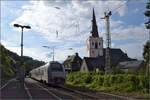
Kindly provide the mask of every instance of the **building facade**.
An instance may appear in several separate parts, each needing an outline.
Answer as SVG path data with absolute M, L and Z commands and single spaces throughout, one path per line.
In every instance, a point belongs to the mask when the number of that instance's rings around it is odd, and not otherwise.
M 68 57 L 63 63 L 64 67 L 66 72 L 71 72 L 80 71 L 81 66 L 82 62 L 82 60 L 79 56 L 78 53 L 75 53 L 75 55 L 69 56 Z
M 85 57 L 83 58 L 80 70 L 80 72 L 86 73 L 90 71 L 96 71 L 98 70 L 105 71 L 105 60 L 106 52 L 106 48 L 103 48 L 103 38 L 101 37 L 99 37 L 96 21 L 96 19 L 94 10 L 93 8 L 93 13 L 92 22 L 91 20 L 92 25 L 90 35 L 87 40 L 86 43 L 87 41 L 87 57 Z M 111 60 L 110 64 L 111 68 L 112 66 L 116 66 L 120 63 L 118 62 L 129 61 L 136 61 L 136 59 L 129 58 L 127 54 L 123 52 L 120 48 L 110 48 L 110 53 L 111 55 L 110 62 Z
M 95 14 L 94 9 L 93 10 L 93 16 L 91 22 L 92 25 L 91 28 L 90 36 L 88 38 L 86 42 L 87 42 L 87 56 L 90 57 L 96 57 L 103 56 L 103 38 L 101 37 L 99 37 L 97 26 Z

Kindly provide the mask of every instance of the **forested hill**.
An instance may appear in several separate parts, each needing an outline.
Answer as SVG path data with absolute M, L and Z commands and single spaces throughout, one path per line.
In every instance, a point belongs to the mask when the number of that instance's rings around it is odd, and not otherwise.
M 20 66 L 21 68 L 21 57 L 17 54 L 7 49 L 0 43 L 0 58 L 1 60 L 0 65 L 1 73 L 2 77 L 0 78 L 10 77 L 14 76 L 17 72 L 19 68 Z M 35 60 L 32 58 L 27 56 L 23 56 L 23 60 L 24 64 L 23 64 L 26 70 L 26 72 L 28 72 L 32 69 L 40 66 L 45 64 L 45 62 L 41 61 Z

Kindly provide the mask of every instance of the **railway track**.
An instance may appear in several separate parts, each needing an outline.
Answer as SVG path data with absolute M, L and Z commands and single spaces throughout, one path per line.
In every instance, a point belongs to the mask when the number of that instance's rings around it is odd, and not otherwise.
M 59 100 L 64 98 L 60 97 L 57 95 L 58 93 L 61 94 L 72 97 L 74 99 L 83 99 L 87 100 L 85 99 L 96 100 L 109 100 L 107 99 L 112 100 L 112 99 L 115 100 L 135 100 L 135 99 L 127 97 L 116 95 L 108 93 L 102 92 L 101 92 L 94 94 L 95 93 L 90 94 L 85 92 L 83 92 L 73 89 L 69 88 L 66 86 L 61 85 L 53 87 L 51 86 L 45 85 L 39 82 L 38 83 L 39 87 L 46 89 L 46 90 L 51 92 L 60 98 Z
M 40 83 L 38 82 L 31 83 L 25 82 L 25 86 L 24 84 L 25 88 L 25 89 L 28 95 L 30 100 L 38 100 L 36 99 L 43 100 L 62 100 L 60 97 L 55 94 L 45 87 Z
M 60 87 L 55 88 L 57 87 L 53 88 L 50 88 L 54 90 L 55 90 L 55 91 L 60 93 L 65 94 L 74 98 L 75 99 L 80 100 L 78 99 L 83 99 L 88 100 L 86 99 L 94 100 L 98 100 L 99 98 L 93 96 L 87 95 L 82 93 L 76 92 L 72 90 Z
M 24 87 L 26 91 L 26 93 L 28 96 L 30 100 L 36 100 L 38 99 L 47 100 L 47 98 L 49 98 L 48 100 L 67 100 L 65 99 L 70 100 L 88 100 L 86 99 L 91 100 L 136 100 L 128 97 L 127 97 L 116 95 L 108 93 L 102 92 L 91 93 L 85 92 L 72 88 L 62 85 L 56 86 L 55 87 L 51 86 L 45 85 L 39 82 L 32 79 L 29 79 L 28 77 L 28 82 L 25 82 Z M 6 87 L 7 87 L 8 84 L 14 80 L 14 79 L 4 85 L 0 90 L 1 90 Z
M 109 93 L 101 92 L 94 94 L 90 94 L 86 93 L 76 90 L 69 88 L 65 86 L 60 85 L 59 87 L 60 87 L 69 91 L 71 91 L 78 94 L 81 94 L 88 97 L 98 99 L 98 100 L 105 99 L 103 100 L 107 99 L 105 100 L 110 99 L 113 100 L 111 99 L 116 100 L 135 100 L 135 99 L 127 97 L 122 96 Z
M 41 89 L 45 91 L 51 95 L 55 98 L 57 99 L 55 100 L 67 100 L 65 99 L 69 97 L 69 100 L 75 100 L 73 99 L 77 100 L 82 99 L 88 100 L 86 99 L 94 100 L 98 100 L 98 98 L 91 96 L 79 93 L 73 91 L 59 86 L 55 87 L 51 87 L 47 85 L 41 84 L 43 83 L 37 82 L 39 83 L 33 84 L 35 85 Z M 32 93 L 30 93 L 30 87 L 29 89 L 26 85 L 25 88 L 26 86 L 26 91 L 27 91 L 30 98 L 30 100 L 33 100 L 34 98 L 32 95 Z

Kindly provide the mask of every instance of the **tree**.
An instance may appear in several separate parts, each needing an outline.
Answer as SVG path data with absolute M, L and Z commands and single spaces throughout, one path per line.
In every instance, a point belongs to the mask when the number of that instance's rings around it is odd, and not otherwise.
M 28 73 L 31 69 L 31 64 L 27 62 L 24 62 L 24 65 L 23 65 L 25 69 L 26 73 Z
M 143 57 L 145 62 L 146 68 L 146 72 L 147 70 L 146 74 L 149 75 L 150 69 L 150 41 L 147 41 L 145 45 L 144 44 L 143 53 Z
M 12 71 L 10 60 L 8 56 L 7 58 L 4 47 L 0 44 L 0 49 L 1 53 L 0 54 L 1 62 L 0 66 L 2 73 L 2 78 L 8 77 L 12 77 L 14 74 L 13 69 Z
M 146 7 L 147 9 L 144 14 L 147 18 L 148 16 L 148 22 L 144 23 L 146 24 L 146 28 L 149 29 L 150 29 L 150 2 L 148 2 Z
M 144 44 L 143 53 L 143 57 L 146 63 L 149 63 L 150 58 L 149 60 L 150 57 L 150 54 L 149 49 L 150 51 L 149 47 L 150 49 L 150 41 L 147 41 L 145 45 Z
M 119 67 L 112 67 L 110 71 L 111 74 L 124 74 L 124 70 L 123 72 Z
M 146 64 L 146 75 L 148 75 L 149 77 L 150 69 L 150 58 L 149 60 L 150 54 L 150 41 L 147 41 L 145 46 L 144 47 L 143 56 L 145 60 Z M 149 0 L 146 6 L 146 10 L 147 9 L 144 14 L 147 18 L 148 16 L 148 21 L 145 23 L 146 27 L 146 29 L 149 29 L 149 39 L 150 37 L 150 2 Z

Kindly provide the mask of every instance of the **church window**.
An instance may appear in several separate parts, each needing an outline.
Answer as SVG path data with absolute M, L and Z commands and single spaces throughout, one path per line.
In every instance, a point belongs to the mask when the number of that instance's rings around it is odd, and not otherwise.
M 95 49 L 99 48 L 98 47 L 98 43 L 96 41 L 95 45 Z
M 92 42 L 93 47 L 94 46 L 94 42 Z

